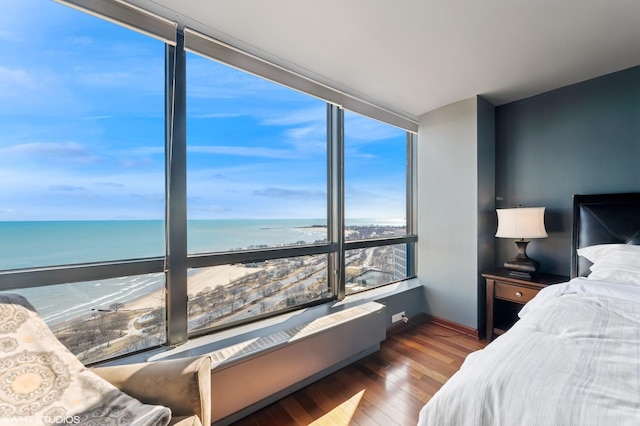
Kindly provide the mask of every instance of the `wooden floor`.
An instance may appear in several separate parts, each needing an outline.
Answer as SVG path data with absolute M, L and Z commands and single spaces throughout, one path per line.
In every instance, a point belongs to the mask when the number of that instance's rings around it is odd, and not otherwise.
M 234 426 L 253 426 L 318 425 L 338 426 L 345 425 L 416 425 L 420 409 L 452 374 L 457 371 L 467 354 L 485 346 L 486 342 L 471 338 L 434 324 L 414 324 L 410 323 L 388 337 L 381 345 L 381 350 L 352 364 L 235 423 Z

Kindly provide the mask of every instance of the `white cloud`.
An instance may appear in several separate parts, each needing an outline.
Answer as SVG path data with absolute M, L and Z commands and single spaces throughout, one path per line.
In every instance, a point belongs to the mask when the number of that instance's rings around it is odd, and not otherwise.
M 395 138 L 404 143 L 404 139 L 406 132 L 397 128 L 363 116 L 353 113 L 345 113 L 345 138 L 355 144 L 361 144 L 375 142 Z
M 84 120 L 91 121 L 104 120 L 111 119 L 114 117 L 110 115 L 99 115 L 97 116 L 91 116 L 83 117 L 80 119 Z
M 267 197 L 280 199 L 299 200 L 308 200 L 312 198 L 319 198 L 326 199 L 326 192 L 322 191 L 305 189 L 299 189 L 283 188 L 270 187 L 253 191 L 254 196 Z
M 86 188 L 80 186 L 72 185 L 64 184 L 66 185 L 57 184 L 59 185 L 50 185 L 49 188 L 51 191 L 62 192 L 86 191 Z
M 0 220 L 88 220 L 129 218 L 136 219 L 162 218 L 164 213 L 164 171 L 148 172 L 140 170 L 120 170 L 117 174 L 97 171 L 90 175 L 70 168 L 56 170 L 48 168 L 28 169 L 19 164 L 13 169 L 6 167 L 0 168 L 0 180 L 11 184 L 0 186 L 0 197 L 3 201 L 4 212 L 0 212 Z
M 130 86 L 133 80 L 140 77 L 133 72 L 120 70 L 116 71 L 98 71 L 84 70 L 81 72 L 77 73 L 76 77 L 78 82 L 94 87 L 100 86 L 105 87 L 126 87 Z
M 315 136 L 317 129 L 313 126 L 306 126 L 302 127 L 292 128 L 285 131 L 285 134 L 292 139 L 296 140 L 305 139 L 311 136 Z
M 309 165 L 292 162 L 291 167 L 282 168 L 266 163 L 240 165 L 189 171 L 187 184 L 189 197 L 188 208 L 190 218 L 253 218 L 322 217 L 326 211 L 326 183 L 324 179 L 325 166 L 316 171 L 318 176 L 308 175 Z
M 266 125 L 287 126 L 314 123 L 316 124 L 321 123 L 325 126 L 326 116 L 326 108 L 325 104 L 321 104 L 319 107 L 307 108 L 290 111 L 284 111 L 276 115 L 271 115 L 262 119 L 260 124 Z
M 7 42 L 12 42 L 16 40 L 16 34 L 10 31 L 6 30 L 0 29 L 0 40 Z
M 93 185 L 100 187 L 104 187 L 123 188 L 124 186 L 124 184 L 115 182 L 95 182 Z
M 58 143 L 46 142 L 32 142 L 30 143 L 19 144 L 0 148 L 0 156 L 34 159 L 43 158 L 49 161 L 54 160 L 52 161 L 79 163 L 94 163 L 101 158 L 94 154 L 84 145 L 73 142 Z
M 119 152 L 117 153 L 129 156 L 134 155 L 164 155 L 164 146 L 140 146 L 138 147 L 133 147 L 124 151 Z
M 243 116 L 241 115 L 243 114 L 235 113 L 203 113 L 205 114 L 192 115 L 191 114 L 189 118 L 201 119 L 204 118 L 235 118 Z
M 93 45 L 95 41 L 92 37 L 82 35 L 84 36 L 76 36 L 70 37 L 66 39 L 66 43 L 67 43 L 74 46 L 89 46 Z
M 4 67 L 0 65 L 0 93 L 4 92 L 5 94 L 9 91 L 16 92 L 24 90 L 27 91 L 32 91 L 40 88 L 37 78 L 25 69 Z
M 0 111 L 4 116 L 27 115 L 31 117 L 48 116 L 72 115 L 79 116 L 82 107 L 85 102 L 78 99 L 73 92 L 69 90 L 59 74 L 55 71 L 35 67 L 28 70 L 18 67 L 11 67 L 0 66 Z
M 232 99 L 255 95 L 268 96 L 275 96 L 283 87 L 211 60 L 188 54 L 187 59 L 188 75 L 187 96 L 195 98 L 224 99 Z
M 217 154 L 238 156 L 247 157 L 253 157 L 277 159 L 293 159 L 298 158 L 298 155 L 290 150 L 261 147 L 235 146 L 187 146 L 187 152 L 206 154 Z
M 119 160 L 119 165 L 125 168 L 147 168 L 152 167 L 157 163 L 150 158 L 146 158 L 123 158 Z

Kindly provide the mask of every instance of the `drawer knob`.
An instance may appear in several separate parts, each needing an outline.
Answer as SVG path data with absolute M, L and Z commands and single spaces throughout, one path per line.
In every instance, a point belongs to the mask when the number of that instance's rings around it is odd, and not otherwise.
M 522 297 L 522 292 L 518 291 L 515 293 L 516 297 Z

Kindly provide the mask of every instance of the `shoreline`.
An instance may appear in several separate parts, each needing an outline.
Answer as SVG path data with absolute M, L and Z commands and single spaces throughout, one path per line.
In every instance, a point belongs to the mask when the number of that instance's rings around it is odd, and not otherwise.
M 187 294 L 194 295 L 209 288 L 213 289 L 221 285 L 224 286 L 237 279 L 253 273 L 261 272 L 265 268 L 257 267 L 248 267 L 237 264 L 222 265 L 200 268 L 188 275 L 188 281 Z M 156 309 L 164 305 L 164 289 L 160 289 L 141 296 L 124 303 L 123 310 L 141 310 Z
M 237 279 L 247 275 L 261 271 L 266 268 L 256 267 L 248 267 L 232 264 L 234 265 L 223 265 L 201 268 L 188 275 L 188 294 L 194 296 L 198 293 L 207 289 L 213 289 L 220 285 L 224 286 Z M 124 302 L 117 302 L 122 304 L 118 311 L 128 312 L 135 311 L 140 311 L 139 314 L 143 315 L 149 311 L 156 309 L 163 308 L 165 305 L 164 295 L 165 291 L 164 287 L 138 296 Z M 68 327 L 75 322 L 80 321 L 85 321 L 90 319 L 98 312 L 89 311 L 48 325 L 53 330 L 60 330 Z M 102 311 L 110 311 L 106 306 Z

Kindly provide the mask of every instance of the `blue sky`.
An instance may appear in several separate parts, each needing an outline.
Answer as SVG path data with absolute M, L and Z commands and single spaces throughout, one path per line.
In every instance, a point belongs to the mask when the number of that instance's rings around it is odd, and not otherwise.
M 4 45 L 0 65 L 0 220 L 162 219 L 164 212 L 164 43 L 46 0 L 24 0 L 17 2 L 2 2 L 0 17 L 0 42 Z M 243 218 L 324 218 L 326 214 L 326 103 L 193 54 L 187 54 L 188 120 L 188 214 L 190 219 Z M 349 112 L 346 116 L 346 217 L 404 217 L 405 132 Z

